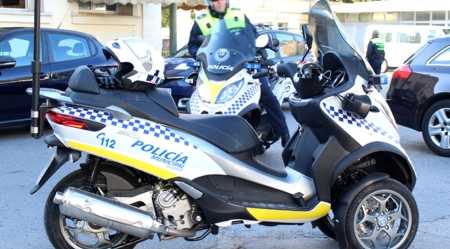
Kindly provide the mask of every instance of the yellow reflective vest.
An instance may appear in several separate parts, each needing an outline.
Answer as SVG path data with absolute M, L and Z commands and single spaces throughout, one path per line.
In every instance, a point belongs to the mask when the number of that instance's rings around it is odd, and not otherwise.
M 246 28 L 245 15 L 242 10 L 233 8 L 229 8 L 223 18 L 225 21 L 228 30 L 236 28 Z M 201 31 L 204 36 L 210 35 L 213 31 L 214 24 L 220 19 L 213 17 L 209 12 L 196 18 L 195 22 L 196 22 Z

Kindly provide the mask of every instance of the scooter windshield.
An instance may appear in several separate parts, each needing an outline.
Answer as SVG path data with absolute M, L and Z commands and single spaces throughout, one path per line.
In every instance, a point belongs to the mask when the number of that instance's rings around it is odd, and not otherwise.
M 314 36 L 314 40 L 319 49 L 322 54 L 325 54 L 330 51 L 334 51 L 346 57 L 357 57 L 358 64 L 357 67 L 352 67 L 360 72 L 355 72 L 353 73 L 364 74 L 374 74 L 374 73 L 370 65 L 362 54 L 353 40 L 347 32 L 341 23 L 334 14 L 329 4 L 328 0 L 317 0 L 310 10 L 308 27 L 309 26 Z M 367 70 L 365 73 L 358 70 Z
M 197 59 L 201 61 L 206 72 L 216 74 L 227 74 L 241 69 L 245 63 L 254 59 L 256 51 L 255 40 L 255 35 L 253 29 L 250 25 L 246 25 L 245 20 L 229 19 L 225 19 L 218 20 L 211 28 L 211 34 L 206 37 L 197 53 Z

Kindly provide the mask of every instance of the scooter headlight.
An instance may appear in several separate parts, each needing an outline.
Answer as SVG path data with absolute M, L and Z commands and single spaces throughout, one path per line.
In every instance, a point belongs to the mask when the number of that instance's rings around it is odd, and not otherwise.
M 230 84 L 222 89 L 218 96 L 219 96 L 217 100 L 216 99 L 216 104 L 222 104 L 228 101 L 229 101 L 236 96 L 236 95 L 243 86 L 244 84 L 244 80 L 242 79 L 238 81 L 231 84 Z
M 198 95 L 201 101 L 208 103 L 212 102 L 211 101 L 211 94 L 209 89 L 208 84 L 205 83 L 201 77 L 200 76 L 197 80 Z

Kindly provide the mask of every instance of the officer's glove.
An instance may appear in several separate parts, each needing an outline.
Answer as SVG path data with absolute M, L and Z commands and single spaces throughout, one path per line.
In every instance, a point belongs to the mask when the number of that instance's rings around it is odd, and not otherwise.
M 99 69 L 94 70 L 94 74 L 97 80 L 99 86 L 108 89 L 119 89 L 123 88 L 123 86 L 120 80 L 114 76 L 106 72 Z

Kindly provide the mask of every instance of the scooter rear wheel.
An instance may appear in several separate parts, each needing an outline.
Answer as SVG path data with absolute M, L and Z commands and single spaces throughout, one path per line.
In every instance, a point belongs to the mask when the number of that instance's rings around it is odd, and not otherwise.
M 62 215 L 59 209 L 59 205 L 53 203 L 53 199 L 57 191 L 62 192 L 69 187 L 83 188 L 86 182 L 88 172 L 81 170 L 77 170 L 63 178 L 53 189 L 50 193 L 46 203 L 44 215 L 44 223 L 47 235 L 50 241 L 55 248 L 62 249 L 70 249 L 105 248 L 113 248 L 122 244 L 131 237 L 130 235 L 95 225 L 87 222 Z M 105 193 L 107 188 L 105 178 L 98 177 L 95 188 L 101 188 Z M 132 244 L 122 248 L 129 249 L 133 249 L 137 244 Z
M 373 183 L 366 187 L 359 192 L 351 202 L 347 211 L 345 221 L 345 225 L 347 241 L 350 248 L 407 248 L 412 242 L 418 229 L 418 210 L 417 205 L 410 191 L 404 185 L 397 181 L 392 179 L 387 179 Z

